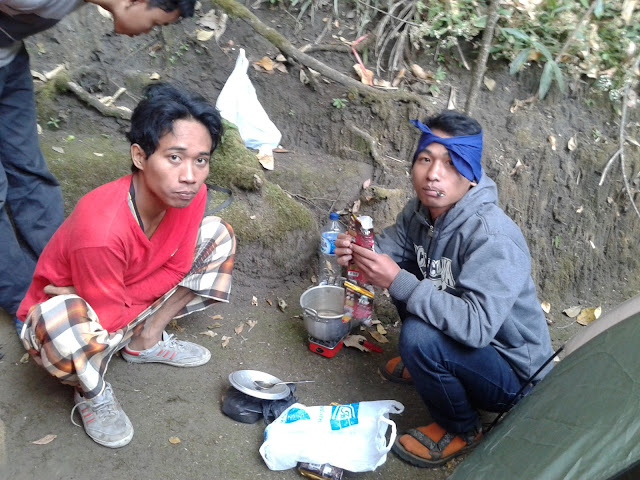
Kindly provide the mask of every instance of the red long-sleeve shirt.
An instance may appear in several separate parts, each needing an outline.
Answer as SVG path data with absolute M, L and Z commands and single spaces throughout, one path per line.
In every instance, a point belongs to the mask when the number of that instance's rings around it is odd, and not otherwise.
M 128 192 L 131 180 L 131 174 L 97 188 L 81 198 L 74 210 L 53 236 L 45 248 L 37 264 L 32 283 L 18 310 L 17 317 L 23 322 L 31 307 L 51 298 L 42 291 L 46 285 L 75 287 L 77 294 L 88 302 L 96 313 L 102 326 L 111 333 L 126 325 L 154 301 L 176 285 L 189 270 L 192 264 L 197 234 L 206 203 L 206 189 L 204 185 L 189 205 L 182 209 L 168 208 L 152 238 L 148 240 L 128 206 Z

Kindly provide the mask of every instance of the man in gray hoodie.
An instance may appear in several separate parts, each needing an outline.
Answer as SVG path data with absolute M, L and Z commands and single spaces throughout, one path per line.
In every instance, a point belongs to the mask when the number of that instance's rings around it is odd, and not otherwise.
M 353 261 L 375 286 L 387 288 L 397 307 L 403 322 L 399 342 L 400 356 L 389 361 L 380 371 L 386 378 L 401 383 L 413 383 L 430 411 L 434 423 L 413 429 L 398 437 L 393 449 L 404 460 L 421 467 L 439 466 L 474 446 L 483 437 L 477 409 L 501 413 L 517 401 L 518 392 L 541 380 L 551 367 L 546 367 L 535 378 L 531 378 L 553 354 L 547 327 L 531 275 L 530 253 L 520 228 L 499 208 L 496 185 L 481 169 L 482 129 L 476 120 L 455 111 L 446 111 L 424 122 L 411 121 L 422 133 L 412 166 L 412 179 L 416 197 L 407 204 L 393 225 L 377 236 L 373 252 L 352 243 L 349 235 L 341 234 L 336 241 L 336 250 L 341 266 Z

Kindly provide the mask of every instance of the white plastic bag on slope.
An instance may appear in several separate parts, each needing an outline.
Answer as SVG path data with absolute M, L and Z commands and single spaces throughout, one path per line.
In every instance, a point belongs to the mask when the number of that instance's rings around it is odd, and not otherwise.
M 327 463 L 353 472 L 372 471 L 385 462 L 387 454 L 394 442 L 397 434 L 395 423 L 388 418 L 390 413 L 400 413 L 405 409 L 401 403 L 391 400 L 382 400 L 334 406 L 317 406 L 307 407 L 298 403 L 292 405 L 273 422 L 266 427 L 265 440 L 259 451 L 270 470 L 282 470 L 295 467 L 298 462 L 321 464 Z M 388 427 L 392 427 L 390 439 L 386 442 L 386 434 Z
M 245 145 L 249 148 L 266 150 L 270 154 L 272 149 L 277 147 L 281 139 L 281 133 L 269 118 L 259 101 L 255 90 L 247 74 L 249 63 L 245 55 L 244 49 L 240 49 L 236 64 L 219 95 L 216 104 L 223 118 L 237 126 L 241 137 Z

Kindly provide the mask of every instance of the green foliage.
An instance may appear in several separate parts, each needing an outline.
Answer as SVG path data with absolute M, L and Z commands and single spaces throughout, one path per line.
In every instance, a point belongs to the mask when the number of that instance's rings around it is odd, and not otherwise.
M 60 120 L 59 118 L 50 117 L 48 121 L 47 120 L 47 125 L 52 128 L 57 129 L 59 128 L 59 124 Z
M 345 108 L 348 103 L 348 100 L 339 98 L 334 98 L 332 104 L 334 108 L 339 109 Z
M 593 0 L 549 0 L 544 2 L 516 2 L 502 3 L 498 8 L 499 19 L 491 50 L 492 58 L 508 60 L 512 74 L 522 71 L 534 63 L 543 66 L 537 95 L 543 99 L 554 84 L 563 92 L 568 78 L 592 79 L 594 91 L 604 92 L 614 104 L 620 101 L 625 74 L 631 65 L 634 50 L 640 43 L 640 9 L 636 8 L 632 13 L 623 11 L 624 0 L 603 1 L 595 0 L 594 9 L 583 24 L 581 22 Z M 429 49 L 438 44 L 440 55 L 444 48 L 451 48 L 460 40 L 477 43 L 487 20 L 487 3 L 473 0 L 458 0 L 454 2 L 439 2 L 417 0 L 415 17 L 407 28 L 412 45 L 417 49 Z M 389 10 L 389 5 L 381 0 L 370 0 L 368 6 L 358 1 L 357 11 L 359 15 L 360 27 L 376 20 L 376 9 Z M 399 0 L 398 4 L 409 5 L 410 0 Z M 402 5 L 395 12 L 402 10 Z

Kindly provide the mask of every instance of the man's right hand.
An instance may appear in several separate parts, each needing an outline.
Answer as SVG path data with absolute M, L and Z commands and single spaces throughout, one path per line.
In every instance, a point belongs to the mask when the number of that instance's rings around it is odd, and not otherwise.
M 72 286 L 67 286 L 59 287 L 52 284 L 45 286 L 43 290 L 45 294 L 46 294 L 52 297 L 60 295 L 76 294 L 76 289 Z

